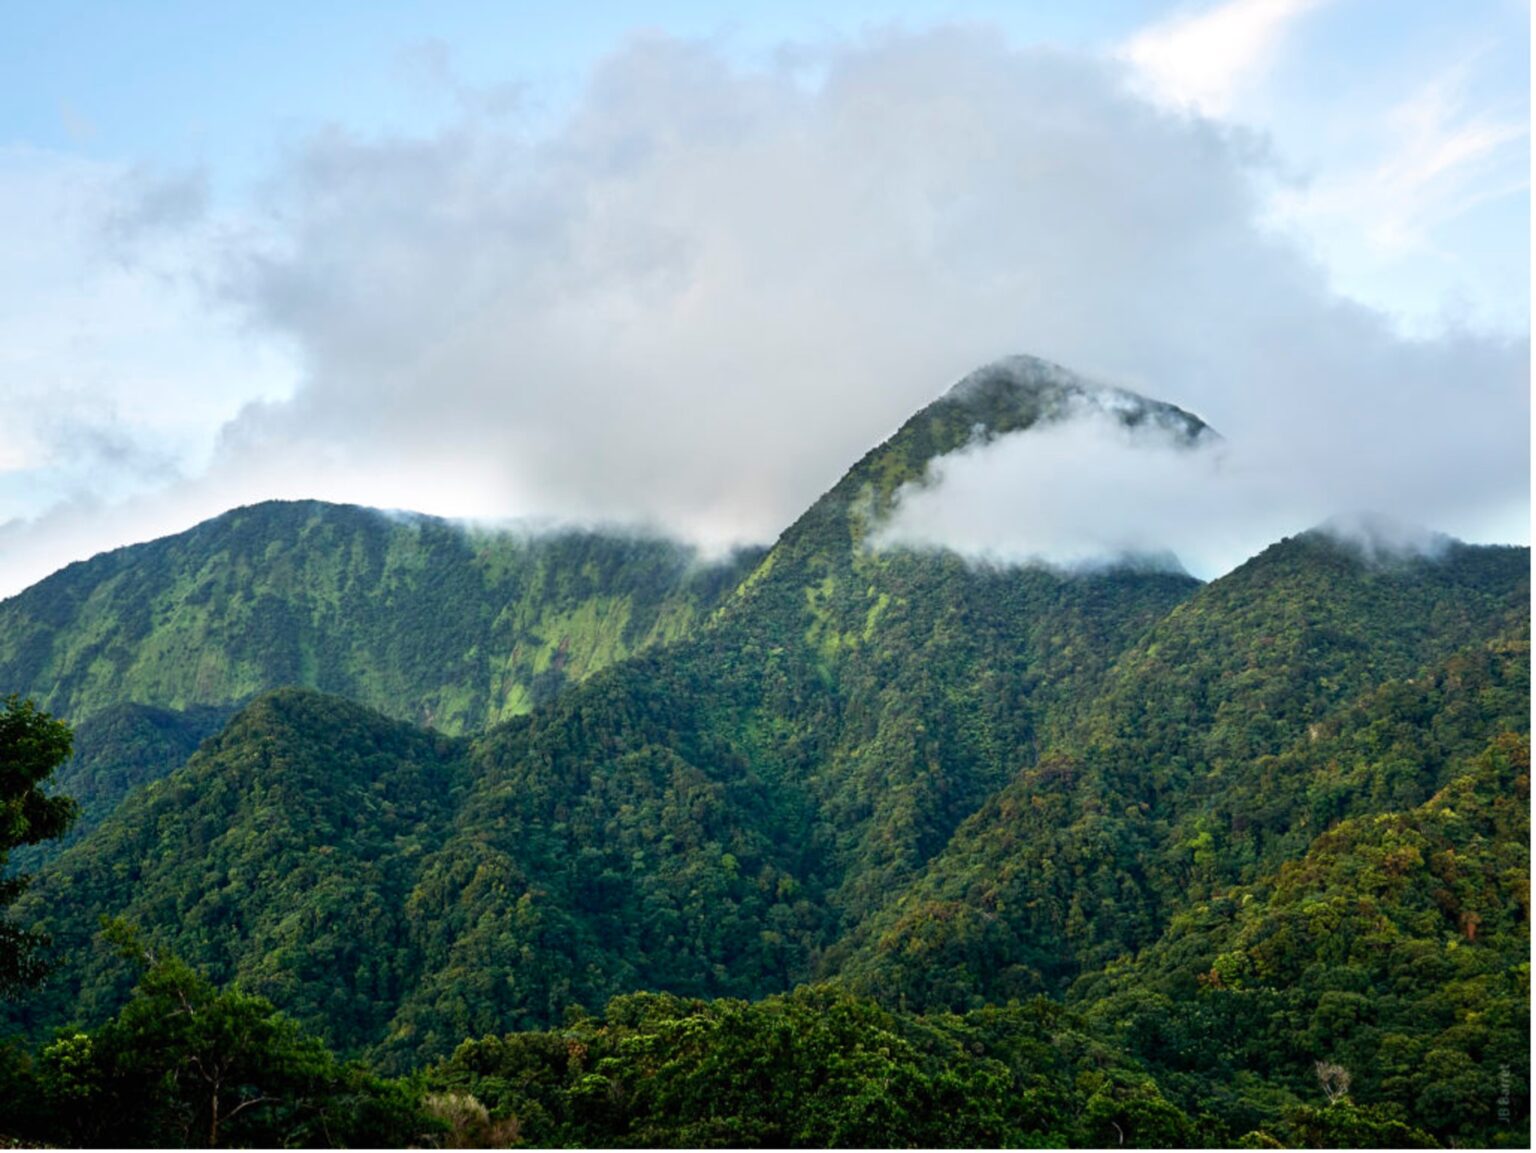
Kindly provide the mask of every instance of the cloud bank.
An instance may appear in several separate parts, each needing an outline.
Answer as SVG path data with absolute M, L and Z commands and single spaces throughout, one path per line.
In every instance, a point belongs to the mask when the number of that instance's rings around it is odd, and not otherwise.
M 299 369 L 293 394 L 251 403 L 224 427 L 208 469 L 164 494 L 153 515 L 275 495 L 332 497 L 444 514 L 641 522 L 711 548 L 772 537 L 866 450 L 971 368 L 1007 353 L 1029 352 L 1199 413 L 1227 438 L 1221 467 L 1178 463 L 1089 425 L 1048 440 L 1019 436 L 944 464 L 941 484 L 911 502 L 909 535 L 970 552 L 1007 551 L 1048 528 L 1079 549 L 1125 538 L 1172 547 L 1206 575 L 1341 509 L 1378 509 L 1476 538 L 1523 531 L 1528 458 L 1527 344 L 1465 333 L 1406 341 L 1386 318 L 1333 294 L 1323 271 L 1265 223 L 1260 186 L 1271 168 L 1264 140 L 1133 96 L 1123 63 L 1043 50 L 1017 50 L 982 30 L 884 36 L 785 57 L 766 71 L 732 66 L 706 44 L 639 38 L 598 67 L 567 123 L 535 139 L 483 103 L 429 139 L 362 139 L 338 129 L 304 142 L 271 181 L 257 229 L 221 237 L 204 271 L 252 337 L 285 350 Z M 199 202 L 196 184 L 170 190 L 146 217 L 158 236 Z

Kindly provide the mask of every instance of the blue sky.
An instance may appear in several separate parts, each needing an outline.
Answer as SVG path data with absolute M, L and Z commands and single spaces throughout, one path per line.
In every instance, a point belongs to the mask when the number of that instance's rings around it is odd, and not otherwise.
M 557 6 L 541 3 L 375 3 L 335 0 L 324 3 L 62 3 L 11 4 L 0 59 L 10 83 L 3 124 L 8 139 L 107 158 L 183 163 L 193 156 L 252 175 L 268 151 L 286 143 L 296 131 L 334 121 L 369 130 L 422 130 L 443 110 L 411 85 L 409 56 L 433 41 L 447 47 L 457 72 L 471 85 L 524 85 L 535 108 L 558 108 L 569 100 L 595 60 L 639 30 L 716 39 L 740 56 L 766 56 L 785 43 L 854 35 L 871 26 L 970 20 L 998 24 L 1023 38 L 1083 46 L 1107 43 L 1147 22 L 1162 6 L 1141 0 L 1116 0 L 1100 4 L 820 3 L 792 0 L 760 4 L 591 2 Z
M 1229 0 L 1212 3 L 822 3 L 752 5 L 436 3 L 12 3 L 0 47 L 0 397 L 18 417 L 0 429 L 0 595 L 82 556 L 263 496 L 321 495 L 465 516 L 640 520 L 713 546 L 766 536 L 890 425 L 971 365 L 1009 351 L 1053 352 L 1084 370 L 1194 406 L 1238 432 L 1275 404 L 1241 350 L 1307 325 L 1323 335 L 1296 356 L 1318 380 L 1294 407 L 1337 405 L 1341 428 L 1407 403 L 1406 381 L 1459 362 L 1496 375 L 1524 362 L 1529 330 L 1529 10 L 1513 0 Z M 1395 488 L 1340 475 L 1305 501 L 1277 500 L 1274 476 L 1236 496 L 1227 518 L 1256 528 L 1190 544 L 1211 574 L 1337 500 L 1424 505 L 1392 463 L 1434 452 L 1401 415 L 1397 457 L 1372 464 Z M 1479 428 L 1528 420 L 1505 386 L 1444 454 L 1445 485 L 1462 496 L 1430 511 L 1469 538 L 1525 539 L 1529 508 L 1508 475 L 1468 481 L 1478 459 L 1528 460 L 1528 444 L 1478 445 Z M 633 422 L 592 429 L 592 412 L 689 411 L 675 433 L 648 431 L 679 467 L 672 481 L 651 457 L 630 459 Z M 794 470 L 743 468 L 742 428 L 783 438 L 771 452 L 806 454 Z M 604 446 L 610 476 L 576 475 L 565 435 L 575 426 Z M 826 432 L 810 438 L 771 417 L 802 397 L 819 401 Z M 625 363 L 539 344 L 560 330 L 574 347 L 622 330 Z M 498 345 L 506 310 L 542 317 L 537 339 Z M 620 173 L 635 139 L 669 154 L 671 167 Z M 452 402 L 440 438 L 419 435 L 423 398 Z M 717 373 L 746 348 L 756 358 L 725 404 Z M 359 294 L 349 268 L 426 287 Z M 585 271 L 580 285 L 553 273 L 553 235 Z M 1030 264 L 1068 285 L 1055 296 L 1031 298 Z M 722 148 L 709 108 L 728 109 L 740 141 Z M 866 214 L 856 182 L 879 172 L 880 211 Z M 1185 294 L 1167 317 L 1148 304 L 1164 281 Z M 1337 445 L 1288 443 L 1265 459 L 1337 452 Z M 1050 117 L 1000 106 L 991 92 L 1051 106 Z M 856 342 L 901 344 L 888 361 L 847 351 Z M 882 299 L 900 340 L 853 302 Z M 623 369 L 626 398 L 606 405 L 599 384 Z M 933 157 L 943 155 L 976 186 L 953 189 Z M 1011 180 L 1040 227 L 1009 213 Z M 1045 160 L 994 163 L 1005 143 Z M 975 301 L 940 288 L 962 268 Z M 948 141 L 921 139 L 928 122 L 948 124 Z M 782 244 L 755 244 L 757 228 L 782 231 Z M 871 114 L 863 98 L 905 111 Z
M 1000 27 L 1012 40 L 1102 52 L 1170 19 L 1221 7 L 1140 0 L 1097 0 L 1089 4 L 781 1 L 764 4 L 588 2 L 560 7 L 534 3 L 374 3 L 334 0 L 322 4 L 153 2 L 133 5 L 62 1 L 10 4 L 0 58 L 9 87 L 0 125 L 6 140 L 108 159 L 181 164 L 200 159 L 224 175 L 251 176 L 297 133 L 332 122 L 372 131 L 422 131 L 445 110 L 412 77 L 411 56 L 426 45 L 442 45 L 463 82 L 479 86 L 514 85 L 524 89 L 534 116 L 564 107 L 597 59 L 640 30 L 710 39 L 741 59 L 765 59 L 790 42 L 809 45 L 889 26 L 920 28 L 953 21 Z M 1430 0 L 1338 0 L 1301 10 L 1284 35 L 1291 43 L 1280 77 L 1248 110 L 1279 123 L 1307 118 L 1318 103 L 1348 97 L 1383 109 L 1417 77 L 1473 57 L 1484 102 L 1522 107 L 1528 82 L 1527 6 L 1515 0 L 1485 0 L 1449 5 Z

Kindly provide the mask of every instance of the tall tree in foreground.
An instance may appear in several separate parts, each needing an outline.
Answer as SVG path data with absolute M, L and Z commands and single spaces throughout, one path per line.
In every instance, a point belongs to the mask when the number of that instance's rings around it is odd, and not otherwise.
M 12 693 L 0 708 L 0 997 L 7 997 L 36 982 L 45 970 L 37 953 L 47 938 L 12 923 L 2 912 L 26 889 L 27 876 L 4 876 L 11 849 L 61 836 L 77 815 L 72 798 L 46 795 L 42 787 L 54 770 L 68 758 L 72 749 L 71 728 Z
M 441 1127 L 420 1112 L 417 1093 L 404 1083 L 381 1079 L 358 1065 L 340 1063 L 324 1045 L 264 999 L 233 988 L 220 989 L 178 957 L 149 949 L 126 921 L 109 921 L 101 937 L 122 959 L 141 967 L 133 998 L 119 1014 L 93 1033 L 63 1033 L 15 1080 L 31 1097 L 0 1121 L 33 1138 L 89 1147 L 384 1147 L 417 1145 Z

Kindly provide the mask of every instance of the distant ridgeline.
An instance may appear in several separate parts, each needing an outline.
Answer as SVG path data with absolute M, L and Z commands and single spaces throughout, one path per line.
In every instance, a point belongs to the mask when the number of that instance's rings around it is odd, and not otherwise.
M 753 553 L 719 565 L 703 565 L 690 549 L 659 539 L 574 530 L 535 535 L 464 528 L 435 518 L 306 501 L 268 503 L 235 510 L 177 535 L 73 564 L 0 605 L 0 681 L 76 724 L 124 701 L 175 709 L 241 704 L 263 690 L 292 685 L 328 691 L 449 732 L 478 729 L 524 712 L 602 667 L 683 634 L 735 586 Z
M 129 1002 L 135 974 L 92 940 L 101 916 L 121 916 L 214 981 L 266 998 L 332 1047 L 394 1075 L 430 1062 L 433 1091 L 473 1100 L 498 1135 L 538 1144 L 1490 1144 L 1525 1147 L 1529 1112 L 1529 550 L 1452 544 L 1435 557 L 1370 558 L 1317 532 L 1286 539 L 1211 584 L 1143 565 L 1072 575 L 1037 567 L 974 567 L 953 554 L 867 548 L 895 493 L 948 451 L 1093 407 L 1191 443 L 1209 433 L 1193 416 L 1020 357 L 971 376 L 859 462 L 766 551 L 711 568 L 673 544 L 588 533 L 526 538 L 469 533 L 440 522 L 309 503 L 244 508 L 178 536 L 75 565 L 0 606 L 0 680 L 79 724 L 78 753 L 59 785 L 83 799 L 88 825 L 68 846 L 27 858 L 40 872 L 14 915 L 51 933 L 60 964 L 49 985 L 8 1007 L 11 1021 L 39 1040 L 66 1023 L 91 1031 Z

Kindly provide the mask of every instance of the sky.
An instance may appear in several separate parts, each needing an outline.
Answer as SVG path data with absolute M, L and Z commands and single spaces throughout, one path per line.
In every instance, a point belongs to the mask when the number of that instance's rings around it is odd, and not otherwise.
M 1221 452 L 1186 460 L 1091 421 L 963 449 L 906 499 L 887 538 L 1007 561 L 1169 547 L 1199 576 L 1218 576 L 1277 538 L 1341 514 L 1378 513 L 1481 542 L 1529 539 L 1529 5 L 1511 0 L 1230 0 L 1214 3 L 797 3 L 587 3 L 564 10 L 519 3 L 102 4 L 12 3 L 0 49 L 0 468 L 0 596 L 14 593 L 64 564 L 262 499 L 315 497 L 469 518 L 644 525 L 715 551 L 771 539 L 871 446 L 978 364 L 1025 352 L 1195 411 L 1221 432 Z

